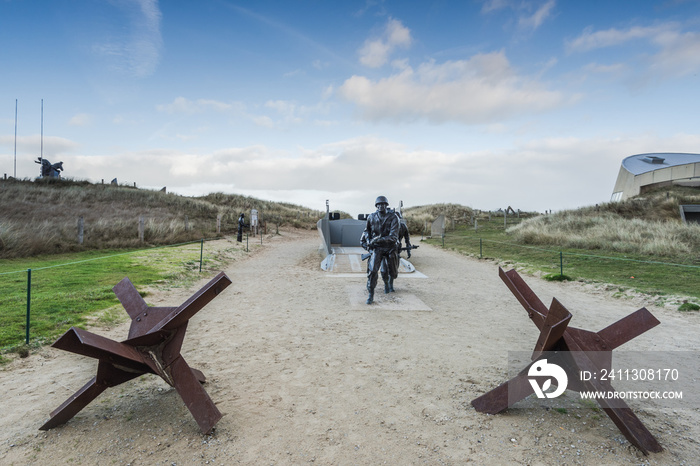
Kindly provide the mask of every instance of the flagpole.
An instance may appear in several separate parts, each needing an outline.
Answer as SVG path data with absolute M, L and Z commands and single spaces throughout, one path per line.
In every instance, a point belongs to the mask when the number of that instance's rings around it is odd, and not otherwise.
M 15 123 L 14 144 L 14 178 L 16 179 L 17 176 L 16 171 L 17 146 L 17 117 L 18 101 L 16 98 L 15 119 Z
M 40 178 L 42 177 L 43 171 L 42 166 L 43 168 L 43 97 L 41 100 L 41 141 L 40 162 Z

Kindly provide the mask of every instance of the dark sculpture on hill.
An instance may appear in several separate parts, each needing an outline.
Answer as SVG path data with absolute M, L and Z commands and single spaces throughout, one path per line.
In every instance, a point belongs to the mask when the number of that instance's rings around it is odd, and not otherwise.
M 41 177 L 46 178 L 60 178 L 60 173 L 63 169 L 63 161 L 53 164 L 47 159 L 40 157 L 34 162 L 41 165 Z

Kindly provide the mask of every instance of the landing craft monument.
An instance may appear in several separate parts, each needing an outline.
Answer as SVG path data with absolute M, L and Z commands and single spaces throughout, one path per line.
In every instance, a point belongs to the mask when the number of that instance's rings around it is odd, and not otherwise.
M 408 236 L 408 230 L 400 214 L 400 209 L 390 209 L 386 201 L 386 214 L 401 226 L 396 229 L 403 235 L 397 235 L 397 239 L 394 243 L 395 251 L 386 257 L 378 257 L 373 264 L 371 258 L 375 243 L 370 247 L 371 238 L 367 239 L 364 232 L 367 228 L 369 215 L 360 214 L 357 219 L 340 219 L 340 213 L 331 213 L 327 202 L 326 215 L 318 221 L 317 225 L 321 240 L 320 251 L 322 256 L 321 269 L 328 273 L 329 277 L 367 278 L 367 291 L 363 293 L 363 288 L 357 285 L 347 286 L 351 304 L 363 307 L 371 303 L 377 304 L 382 308 L 396 310 L 430 310 L 430 308 L 410 293 L 400 292 L 394 295 L 394 278 L 427 278 L 424 274 L 420 273 L 408 259 L 400 257 L 401 251 L 406 251 L 409 259 L 411 255 L 411 250 L 419 247 L 411 245 Z M 376 265 L 385 283 L 383 298 L 377 301 L 368 299 L 372 280 L 372 265 Z M 401 248 L 398 243 L 399 236 L 405 241 L 406 247 Z M 363 248 L 363 238 L 366 240 Z M 376 286 L 376 276 L 373 282 Z
M 366 271 L 362 261 L 362 255 L 366 252 L 361 246 L 361 238 L 366 225 L 367 215 L 361 213 L 357 219 L 341 219 L 339 213 L 330 211 L 328 202 L 326 203 L 326 215 L 317 222 L 317 228 L 321 239 L 320 252 L 323 257 L 321 264 L 321 269 L 327 272 L 342 273 L 361 273 Z M 399 273 L 411 274 L 417 272 L 413 264 L 406 259 L 400 258 L 398 270 Z

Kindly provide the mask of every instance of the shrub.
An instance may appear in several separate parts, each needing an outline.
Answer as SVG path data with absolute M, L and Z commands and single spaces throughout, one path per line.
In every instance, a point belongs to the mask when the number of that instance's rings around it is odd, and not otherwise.
M 573 279 L 567 275 L 563 274 L 548 274 L 543 277 L 543 278 L 548 281 L 570 281 Z

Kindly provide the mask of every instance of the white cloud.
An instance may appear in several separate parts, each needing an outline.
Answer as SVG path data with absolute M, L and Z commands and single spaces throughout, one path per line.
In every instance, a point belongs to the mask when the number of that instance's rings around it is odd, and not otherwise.
M 650 27 L 643 27 L 637 26 L 622 30 L 616 28 L 612 28 L 605 30 L 595 31 L 591 28 L 587 28 L 580 36 L 566 43 L 566 47 L 569 52 L 585 52 L 597 49 L 617 46 L 635 40 L 644 39 L 655 40 L 653 39 L 675 29 L 679 26 L 673 22 L 667 24 Z
M 501 10 L 507 8 L 510 4 L 509 0 L 484 0 L 481 11 L 483 13 L 488 13 Z
M 583 34 L 566 44 L 567 49 L 570 53 L 577 52 L 586 52 L 603 48 L 615 47 L 632 42 L 643 41 L 656 48 L 656 52 L 649 52 L 645 49 L 640 50 L 636 55 L 630 55 L 634 59 L 640 60 L 645 67 L 637 70 L 635 80 L 643 81 L 653 77 L 658 78 L 678 77 L 696 73 L 700 68 L 700 35 L 696 32 L 683 32 L 680 24 L 671 22 L 649 27 L 633 27 L 626 29 L 610 29 L 601 31 L 585 30 Z M 619 69 L 625 65 L 617 64 L 611 65 Z
M 127 14 L 126 32 L 110 39 L 102 43 L 93 45 L 92 49 L 94 53 L 107 61 L 112 69 L 131 76 L 139 78 L 150 76 L 154 73 L 160 59 L 160 51 L 162 47 L 162 40 L 160 29 L 161 13 L 159 9 L 157 0 L 115 0 L 111 2 Z
M 234 105 L 214 100 L 204 99 L 190 100 L 183 97 L 176 97 L 172 103 L 168 104 L 156 105 L 157 110 L 160 111 L 171 114 L 189 114 L 202 113 L 211 110 L 220 111 L 224 111 L 232 109 Z
M 43 148 L 45 157 L 53 156 L 75 151 L 80 145 L 75 142 L 65 138 L 52 136 L 43 136 Z M 18 153 L 30 154 L 35 153 L 37 157 L 40 155 L 42 143 L 41 134 L 29 136 L 18 136 L 16 140 Z M 14 136 L 0 136 L 0 147 L 5 147 L 14 150 Z
M 276 110 L 279 114 L 286 115 L 293 115 L 296 109 L 296 105 L 291 101 L 275 100 L 270 100 L 265 103 L 265 107 L 270 108 Z
M 516 209 L 535 210 L 575 208 L 609 200 L 622 159 L 633 154 L 660 151 L 693 152 L 700 142 L 700 136 L 691 134 L 670 135 L 662 139 L 646 134 L 630 134 L 621 137 L 584 139 L 576 137 L 547 138 L 524 141 L 508 148 L 471 151 L 443 152 L 418 148 L 381 138 L 364 136 L 291 152 L 276 150 L 262 145 L 225 149 L 207 153 L 189 153 L 172 150 L 155 150 L 123 153 L 116 156 L 86 156 L 64 155 L 65 176 L 96 180 L 118 178 L 120 182 L 142 186 L 168 187 L 192 195 L 218 191 L 242 193 L 265 199 L 301 204 L 322 210 L 326 199 L 331 199 L 331 207 L 355 214 L 371 211 L 374 197 L 385 194 L 394 206 L 402 199 L 407 206 L 444 202 L 453 202 L 485 210 L 511 206 Z
M 620 63 L 612 64 L 608 65 L 595 63 L 590 63 L 584 67 L 584 71 L 585 70 L 592 73 L 603 74 L 616 75 L 620 75 L 630 71 L 627 65 Z
M 140 123 L 137 120 L 129 118 L 126 118 L 124 115 L 118 114 L 112 118 L 112 122 L 116 125 L 135 125 Z
M 86 126 L 92 123 L 92 116 L 88 114 L 84 113 L 74 115 L 69 121 L 68 124 L 70 126 Z
M 389 19 L 385 27 L 382 37 L 372 40 L 368 39 L 359 51 L 360 61 L 363 65 L 375 68 L 382 66 L 388 62 L 390 56 L 395 49 L 399 47 L 406 48 L 410 46 L 411 42 L 410 30 L 404 26 L 399 20 L 393 19 Z
M 35 163 L 42 153 L 41 144 L 41 136 L 37 134 L 29 136 L 17 136 L 16 157 L 15 154 L 15 140 L 14 135 L 0 135 L 0 160 L 3 171 L 0 171 L 0 177 L 4 174 L 11 176 L 16 174 L 18 178 L 32 178 L 40 174 L 39 164 Z M 53 163 L 69 160 L 79 147 L 77 143 L 65 138 L 52 136 L 43 136 L 43 158 Z M 65 169 L 73 168 L 71 164 L 64 164 Z
M 269 128 L 286 128 L 292 125 L 298 125 L 305 122 L 305 118 L 314 113 L 323 113 L 327 112 L 327 105 L 321 103 L 311 107 L 297 104 L 296 102 L 289 100 L 269 100 L 264 103 L 263 107 L 270 110 L 271 115 L 249 114 L 243 116 L 248 119 L 258 126 Z
M 482 5 L 481 14 L 493 14 L 505 10 L 511 10 L 516 13 L 518 28 L 521 30 L 533 31 L 537 29 L 547 20 L 551 17 L 556 4 L 556 0 L 547 0 L 543 2 L 538 1 L 490 0 L 485 0 Z
M 468 60 L 453 61 L 440 64 L 429 62 L 423 64 L 416 70 L 408 67 L 389 77 L 374 81 L 362 76 L 352 76 L 337 90 L 344 98 L 357 105 L 365 118 L 372 120 L 386 119 L 395 120 L 427 119 L 432 122 L 459 121 L 468 124 L 488 123 L 520 114 L 546 111 L 566 103 L 566 99 L 560 92 L 547 90 L 537 81 L 519 76 L 511 67 L 503 52 L 476 55 Z
M 654 43 L 658 45 L 661 49 L 658 53 L 652 56 L 649 60 L 649 68 L 651 72 L 658 73 L 664 76 L 683 76 L 695 73 L 700 69 L 700 34 L 696 33 L 684 33 L 668 32 L 666 33 L 657 35 L 654 39 Z
M 556 4 L 556 0 L 548 0 L 547 2 L 539 6 L 534 13 L 528 16 L 521 16 L 518 22 L 519 26 L 528 29 L 534 30 L 539 28 L 550 16 Z
M 257 125 L 263 127 L 270 128 L 274 128 L 275 125 L 273 120 L 270 117 L 266 116 L 254 116 L 256 117 L 252 117 L 252 121 Z

